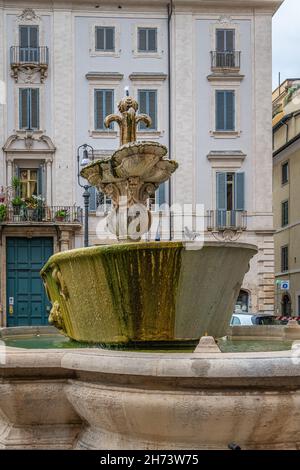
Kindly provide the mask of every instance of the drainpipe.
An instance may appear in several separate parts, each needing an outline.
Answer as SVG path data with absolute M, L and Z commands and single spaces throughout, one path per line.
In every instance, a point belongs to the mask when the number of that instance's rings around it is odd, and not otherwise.
M 171 109 L 172 100 L 171 91 L 171 23 L 173 11 L 173 0 L 170 0 L 170 2 L 167 6 L 168 22 L 168 139 L 169 155 L 169 159 L 171 159 L 172 147 L 172 129 L 171 120 L 172 116 Z M 172 203 L 171 179 L 169 179 L 168 186 L 168 197 L 169 209 Z M 169 211 L 169 240 L 172 241 L 172 215 L 170 210 Z

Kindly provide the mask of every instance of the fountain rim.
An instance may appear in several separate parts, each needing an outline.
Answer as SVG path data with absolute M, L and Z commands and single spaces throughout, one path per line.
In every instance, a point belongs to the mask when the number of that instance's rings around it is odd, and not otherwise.
M 239 242 L 204 241 L 203 245 L 199 249 L 188 249 L 187 247 L 197 246 L 197 242 L 183 241 L 158 241 L 160 242 L 151 241 L 149 242 L 133 242 L 115 243 L 74 249 L 56 253 L 50 257 L 40 272 L 42 275 L 54 263 L 61 261 L 69 261 L 70 258 L 79 259 L 85 257 L 91 257 L 103 253 L 107 254 L 111 253 L 113 254 L 122 251 L 126 252 L 151 249 L 174 249 L 183 248 L 187 251 L 199 251 L 207 247 L 224 248 L 224 247 L 249 250 L 257 254 L 258 250 L 257 245 Z
M 30 369 L 47 369 L 60 368 L 64 370 L 88 372 L 92 374 L 101 374 L 148 377 L 203 379 L 213 380 L 221 378 L 225 380 L 240 379 L 256 379 L 264 381 L 275 377 L 284 381 L 288 380 L 292 377 L 300 377 L 300 368 L 292 359 L 292 350 L 264 352 L 224 353 L 155 353 L 99 350 L 91 349 L 74 349 L 70 351 L 59 349 L 28 349 L 12 347 L 7 347 L 6 355 L 7 359 L 5 364 L 0 364 L 0 378 L 3 370 L 17 368 L 21 373 L 23 368 Z
M 119 155 L 124 149 L 129 149 L 142 145 L 145 147 L 154 147 L 162 149 L 162 153 L 161 157 L 163 157 L 167 155 L 168 154 L 168 150 L 166 146 L 158 142 L 152 141 L 134 141 L 136 142 L 131 142 L 124 144 L 114 151 L 111 155 L 104 158 L 100 158 L 96 160 L 93 161 L 84 167 L 81 171 L 81 175 L 84 176 L 85 170 L 88 169 L 95 167 L 93 166 L 98 166 L 99 164 L 106 163 L 115 159 L 115 157 Z M 165 159 L 168 161 L 172 161 L 174 160 Z M 127 156 L 129 157 L 133 155 L 133 154 L 129 155 Z

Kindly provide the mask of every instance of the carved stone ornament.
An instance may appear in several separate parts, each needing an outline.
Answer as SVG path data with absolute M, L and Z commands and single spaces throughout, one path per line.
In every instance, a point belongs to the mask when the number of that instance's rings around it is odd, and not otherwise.
M 237 241 L 240 237 L 241 236 L 243 231 L 241 230 L 234 230 L 226 229 L 224 230 L 216 231 L 212 231 L 212 234 L 217 241 L 226 242 L 230 242 Z
M 30 8 L 25 8 L 19 16 L 18 14 L 17 20 L 19 23 L 24 22 L 38 22 L 40 21 L 40 17 L 36 14 L 34 10 Z
M 57 285 L 60 295 L 65 299 L 63 300 L 67 300 L 69 296 L 67 287 L 64 280 L 61 272 L 58 267 L 59 266 L 54 265 L 52 273 L 52 276 Z
M 106 117 L 105 124 L 108 128 L 114 120 L 120 126 L 121 146 L 110 158 L 98 160 L 88 165 L 81 171 L 81 175 L 88 180 L 91 185 L 95 186 L 108 197 L 112 199 L 113 210 L 108 219 L 108 229 L 117 235 L 119 239 L 127 238 L 129 226 L 134 225 L 134 220 L 139 219 L 139 237 L 151 227 L 151 213 L 146 209 L 147 199 L 153 196 L 159 185 L 167 181 L 178 166 L 177 162 L 165 158 L 167 154 L 167 148 L 156 142 L 136 142 L 136 128 L 141 121 L 148 125 L 152 124 L 150 117 L 144 114 L 137 115 L 138 103 L 131 97 L 127 96 L 118 105 L 121 115 L 112 114 Z M 125 231 L 127 233 L 125 237 L 119 235 Z M 123 230 L 120 228 L 124 224 Z
M 219 18 L 219 23 L 223 24 L 230 23 L 232 22 L 232 18 L 230 16 L 222 15 Z
M 50 324 L 54 325 L 56 328 L 62 331 L 64 331 L 65 330 L 63 317 L 61 312 L 59 302 L 57 301 L 56 300 L 53 304 L 48 320 Z

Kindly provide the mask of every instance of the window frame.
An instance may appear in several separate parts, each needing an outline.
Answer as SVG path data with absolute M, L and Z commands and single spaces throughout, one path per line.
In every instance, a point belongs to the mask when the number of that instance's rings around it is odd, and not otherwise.
M 281 272 L 284 273 L 289 271 L 289 245 L 283 245 L 285 246 L 281 246 Z M 284 255 L 284 250 L 286 250 L 286 255 Z M 284 266 L 284 262 L 286 263 Z
M 110 128 L 106 128 L 104 125 L 104 121 L 106 116 L 111 113 L 107 113 L 107 114 L 103 112 L 103 128 L 97 128 L 96 125 L 97 120 L 97 116 L 96 101 L 97 103 L 96 96 L 97 92 L 100 92 L 104 93 L 108 92 L 112 92 L 112 113 L 114 113 L 115 107 L 115 90 L 112 88 L 99 88 L 95 87 L 94 90 L 94 123 L 93 130 L 96 132 L 113 132 L 114 130 L 114 123 L 112 123 Z M 103 96 L 103 100 L 105 104 L 105 99 Z
M 111 26 L 97 25 L 95 27 L 95 50 L 96 52 L 109 53 L 115 53 L 115 49 L 116 43 L 115 39 L 116 35 L 115 26 Z M 112 29 L 113 31 L 113 48 L 111 49 L 103 48 L 105 49 L 98 49 L 97 46 L 97 29 L 100 29 L 101 27 L 104 31 L 104 46 L 105 46 L 107 41 L 106 34 L 105 34 L 107 30 Z
M 91 57 L 103 56 L 104 57 L 120 57 L 121 50 L 120 47 L 120 24 L 116 21 L 108 19 L 100 19 L 94 22 L 90 27 L 90 43 L 89 52 Z M 106 50 L 96 50 L 96 27 L 114 28 L 114 50 L 104 51 Z
M 131 32 L 132 36 L 132 52 L 134 58 L 162 58 L 163 53 L 162 46 L 162 25 L 158 24 L 142 22 L 138 22 L 134 24 L 133 23 Z M 138 29 L 156 29 L 156 40 L 157 52 L 138 51 Z
M 210 136 L 217 139 L 228 139 L 239 138 L 241 135 L 240 122 L 241 124 L 240 98 L 240 86 L 235 83 L 228 84 L 227 82 L 222 81 L 219 83 L 212 84 L 211 89 L 211 102 L 210 125 Z M 235 131 L 216 131 L 216 91 L 234 91 L 235 95 Z
M 288 199 L 281 202 L 281 227 L 287 227 L 289 224 L 289 201 Z
M 281 185 L 283 186 L 289 183 L 289 161 L 286 161 L 281 164 Z M 284 172 L 284 167 L 288 168 L 287 169 L 287 173 L 286 177 L 287 177 L 286 181 L 284 181 L 284 175 L 283 170 Z
M 138 53 L 153 54 L 157 54 L 158 50 L 158 28 L 156 27 L 152 27 L 138 26 L 137 29 L 137 51 Z M 156 46 L 155 50 L 148 50 L 147 46 L 149 46 L 149 32 L 151 31 L 155 31 L 155 46 Z M 146 31 L 146 49 L 140 49 L 140 33 L 143 29 L 144 30 Z
M 236 92 L 237 91 L 229 89 L 231 90 L 216 89 L 215 92 L 215 131 L 218 132 L 224 133 L 231 132 L 236 132 Z M 219 93 L 223 93 L 224 98 L 228 94 L 230 93 L 233 97 L 233 128 L 231 129 L 228 128 L 227 123 L 228 118 L 227 113 L 226 107 L 227 107 L 226 99 L 224 99 L 224 117 L 223 115 L 224 123 L 224 128 L 217 128 L 218 116 L 218 100 L 217 98 Z
M 34 131 L 39 131 L 41 128 L 41 114 L 42 116 L 41 109 L 41 88 L 39 87 L 33 86 L 27 87 L 22 84 L 16 89 L 17 91 L 18 113 L 17 120 L 18 124 L 17 128 L 21 131 L 26 131 L 29 127 L 30 126 L 25 127 L 21 127 L 21 120 L 22 116 L 21 111 L 22 106 L 21 103 L 21 90 L 33 90 L 33 89 L 38 91 L 38 114 L 37 118 L 38 122 L 38 127 L 32 127 L 32 125 L 31 124 L 30 129 Z M 30 111 L 27 110 L 27 115 Z M 30 120 L 31 122 L 32 120 L 32 115 Z M 27 100 L 28 102 L 28 98 L 27 96 Z M 28 120 L 28 115 L 27 118 Z
M 153 88 L 138 88 L 137 91 L 137 100 L 139 104 L 140 93 L 142 92 L 146 93 L 155 92 L 155 127 L 147 128 L 149 127 L 141 128 L 139 124 L 138 131 L 141 132 L 147 132 L 145 133 L 152 132 L 157 132 L 158 130 L 158 90 Z M 147 110 L 144 114 L 146 114 L 150 115 L 148 111 L 147 111 L 149 107 L 149 101 L 146 106 Z M 142 113 L 144 112 L 140 109 L 140 105 L 139 107 L 139 112 Z

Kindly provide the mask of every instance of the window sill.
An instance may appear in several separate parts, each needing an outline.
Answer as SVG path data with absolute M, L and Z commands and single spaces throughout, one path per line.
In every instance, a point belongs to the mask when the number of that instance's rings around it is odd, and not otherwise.
M 241 134 L 241 131 L 211 131 L 210 133 L 211 137 L 213 137 L 219 139 L 228 139 L 239 138 Z
M 160 59 L 162 58 L 163 50 L 161 53 L 157 52 L 139 52 L 135 50 L 135 52 L 133 49 L 132 53 L 134 58 L 156 58 Z
M 90 137 L 97 138 L 102 138 L 113 139 L 118 137 L 118 132 L 116 131 L 110 131 L 102 130 L 104 131 L 98 130 L 91 130 L 93 131 L 89 131 L 89 133 Z
M 117 51 L 102 51 L 90 50 L 90 56 L 93 57 L 120 57 L 121 53 L 121 50 Z
M 137 131 L 137 137 L 142 138 L 155 138 L 157 139 L 163 136 L 164 135 L 164 131 L 148 130 L 150 131 Z

